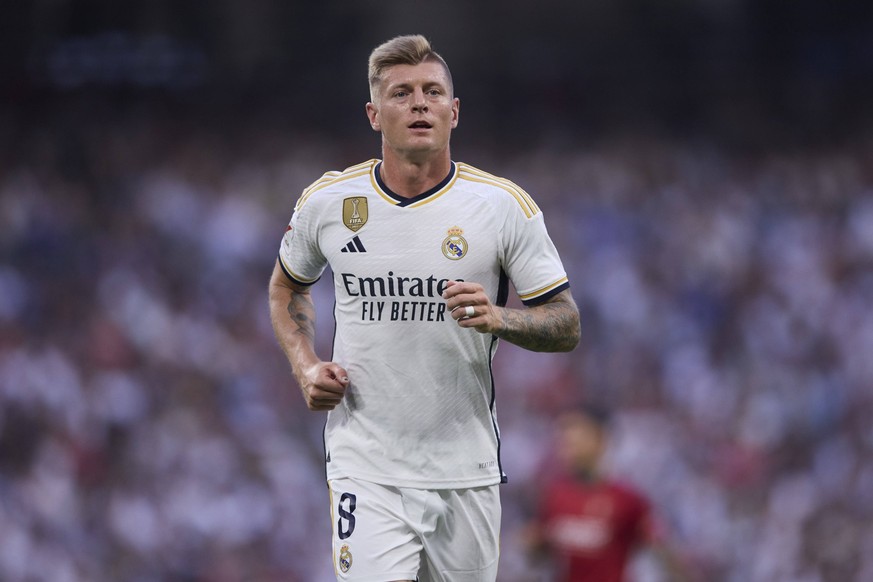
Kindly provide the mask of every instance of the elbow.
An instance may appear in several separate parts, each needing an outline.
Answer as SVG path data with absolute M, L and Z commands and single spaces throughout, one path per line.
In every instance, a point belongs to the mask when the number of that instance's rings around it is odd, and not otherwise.
M 562 306 L 564 322 L 563 328 L 565 332 L 559 346 L 556 346 L 556 351 L 565 352 L 569 352 L 575 349 L 578 345 L 581 339 L 581 332 L 580 313 L 577 305 L 569 291 L 565 290 L 556 297 L 556 302 Z
M 555 310 L 557 318 L 553 336 L 553 341 L 549 351 L 558 352 L 569 352 L 575 349 L 578 345 L 581 339 L 581 333 L 580 314 L 577 306 L 567 291 L 558 296 L 554 302 L 548 305 L 552 305 Z
M 571 300 L 569 303 L 570 308 L 567 313 L 566 326 L 566 333 L 560 351 L 565 352 L 569 352 L 575 349 L 578 345 L 581 339 L 581 329 L 580 314 L 577 305 Z
M 569 352 L 575 349 L 578 345 L 581 339 L 581 327 L 579 319 L 577 314 L 575 322 L 567 335 L 566 340 L 559 351 L 565 352 Z
M 581 335 L 580 322 L 578 313 L 574 310 L 573 314 L 568 316 L 563 320 L 562 325 L 554 329 L 550 336 L 550 340 L 542 344 L 537 348 L 531 348 L 535 351 L 556 352 L 571 352 L 577 347 L 581 339 Z

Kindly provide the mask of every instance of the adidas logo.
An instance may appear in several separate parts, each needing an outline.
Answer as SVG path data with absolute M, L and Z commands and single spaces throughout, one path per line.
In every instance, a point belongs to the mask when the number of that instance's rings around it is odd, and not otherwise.
M 362 252 L 360 253 L 367 252 L 361 241 L 357 235 L 345 246 L 341 250 L 342 253 L 349 252 L 353 253 Z

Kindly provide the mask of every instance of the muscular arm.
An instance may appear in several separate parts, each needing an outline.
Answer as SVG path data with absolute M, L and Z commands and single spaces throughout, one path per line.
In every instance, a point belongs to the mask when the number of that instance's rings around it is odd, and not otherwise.
M 580 321 L 577 307 L 569 291 L 565 290 L 544 303 L 527 309 L 501 308 L 494 307 L 498 314 L 501 324 L 493 333 L 502 339 L 527 349 L 540 352 L 561 352 L 570 351 L 576 347 L 580 338 Z
M 280 346 L 288 358 L 295 373 L 318 361 L 315 351 L 315 308 L 308 288 L 296 285 L 287 278 L 277 263 L 271 277 L 269 288 L 269 302 L 271 319 L 275 335 Z
M 269 304 L 271 319 L 275 335 L 292 368 L 295 377 L 302 391 L 308 407 L 312 410 L 331 410 L 340 402 L 348 385 L 347 373 L 340 366 L 332 362 L 324 362 L 319 359 L 315 351 L 315 308 L 308 287 L 297 285 L 287 278 L 277 262 L 269 283 Z
M 448 308 L 461 327 L 471 327 L 482 333 L 489 333 L 526 349 L 543 352 L 555 352 L 570 351 L 577 345 L 580 338 L 580 325 L 578 309 L 568 289 L 562 292 L 542 304 L 533 307 L 522 309 L 495 306 L 490 301 L 479 284 L 466 282 L 449 282 L 444 293 Z M 468 305 L 474 309 L 474 315 L 466 316 L 465 309 Z

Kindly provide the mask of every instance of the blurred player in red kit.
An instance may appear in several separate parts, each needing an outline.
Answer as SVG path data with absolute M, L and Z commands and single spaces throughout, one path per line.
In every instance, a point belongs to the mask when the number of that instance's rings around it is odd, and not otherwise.
M 653 550 L 670 580 L 688 580 L 680 563 L 666 547 L 654 521 L 650 504 L 643 494 L 629 486 L 607 477 L 600 471 L 600 461 L 605 449 L 609 418 L 605 410 L 593 407 L 581 407 L 561 414 L 558 419 L 556 451 L 560 467 L 556 475 L 542 489 L 537 519 L 528 532 L 528 543 L 534 557 L 548 556 L 554 568 L 556 582 L 625 582 L 625 572 L 636 551 L 645 548 Z

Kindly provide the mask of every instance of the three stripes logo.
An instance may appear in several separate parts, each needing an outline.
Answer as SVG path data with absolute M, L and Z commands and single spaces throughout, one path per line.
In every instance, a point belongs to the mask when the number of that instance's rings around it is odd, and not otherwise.
M 346 246 L 341 249 L 341 252 L 346 253 L 346 252 L 355 253 L 362 253 L 367 252 L 359 237 L 356 235 Z

